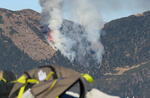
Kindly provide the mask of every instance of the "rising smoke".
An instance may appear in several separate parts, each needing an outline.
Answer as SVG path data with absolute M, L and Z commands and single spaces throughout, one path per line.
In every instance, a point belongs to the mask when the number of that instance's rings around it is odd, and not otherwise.
M 100 35 L 101 37 L 100 28 L 101 28 L 103 23 L 102 18 L 97 9 L 92 1 L 93 0 L 40 0 L 40 4 L 42 8 L 41 17 L 41 24 L 43 28 L 43 32 L 45 33 L 45 37 L 51 46 L 56 50 L 60 50 L 61 53 L 66 57 L 73 62 L 74 60 L 78 62 L 79 64 L 83 66 L 88 67 L 90 66 L 90 62 L 94 60 L 96 61 L 97 65 L 101 65 L 102 57 L 104 53 L 104 48 L 100 41 Z M 72 22 L 71 21 L 63 20 L 62 15 L 63 17 L 63 13 L 66 3 L 69 8 L 69 9 L 72 13 L 72 15 L 76 21 Z M 52 36 L 52 41 L 48 39 Z

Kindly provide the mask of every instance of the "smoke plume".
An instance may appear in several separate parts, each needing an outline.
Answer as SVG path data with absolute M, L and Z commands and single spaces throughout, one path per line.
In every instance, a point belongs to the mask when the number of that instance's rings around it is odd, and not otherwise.
M 88 67 L 90 66 L 90 62 L 96 61 L 95 65 L 101 65 L 102 57 L 104 53 L 104 48 L 100 41 L 100 35 L 101 37 L 100 28 L 101 28 L 103 23 L 102 18 L 97 9 L 92 1 L 93 0 L 40 0 L 40 4 L 42 8 L 41 17 L 41 23 L 43 30 L 46 39 L 52 47 L 56 50 L 60 50 L 61 53 L 71 61 L 73 62 L 74 60 L 83 66 Z M 75 21 L 73 22 L 65 20 L 63 20 L 63 14 L 65 10 L 63 9 L 67 8 L 68 7 L 71 14 L 72 12 L 71 17 L 72 15 Z

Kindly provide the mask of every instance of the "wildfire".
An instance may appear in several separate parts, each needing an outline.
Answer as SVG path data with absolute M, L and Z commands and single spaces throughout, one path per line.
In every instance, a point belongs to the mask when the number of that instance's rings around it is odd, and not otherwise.
M 48 35 L 49 40 L 52 41 L 51 30 L 49 30 Z
M 52 39 L 51 30 L 50 29 L 48 33 L 49 43 L 50 41 L 53 45 L 54 43 Z

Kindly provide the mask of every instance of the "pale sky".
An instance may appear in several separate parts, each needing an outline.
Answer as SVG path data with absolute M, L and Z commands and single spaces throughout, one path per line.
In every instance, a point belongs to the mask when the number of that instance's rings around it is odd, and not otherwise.
M 96 7 L 98 7 L 99 11 L 102 16 L 104 21 L 106 22 L 110 22 L 109 21 L 123 17 L 126 17 L 131 15 L 140 13 L 150 10 L 150 0 L 93 0 L 94 4 L 95 2 Z M 15 11 L 25 9 L 31 9 L 36 11 L 40 13 L 41 12 L 41 8 L 39 4 L 39 1 L 37 0 L 0 0 L 0 8 L 3 8 Z

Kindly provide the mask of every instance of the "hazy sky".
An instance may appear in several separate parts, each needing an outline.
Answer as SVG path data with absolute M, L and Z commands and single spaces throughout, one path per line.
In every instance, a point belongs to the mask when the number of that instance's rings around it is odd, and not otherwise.
M 142 12 L 150 10 L 150 0 L 92 0 L 92 1 L 98 9 L 103 18 L 104 21 L 107 22 L 108 22 L 115 19 L 119 18 L 124 17 L 135 14 L 142 13 Z M 17 10 L 26 9 L 32 9 L 38 12 L 41 12 L 41 8 L 38 2 L 40 1 L 37 0 L 0 0 L 0 8 L 4 8 L 15 11 Z

